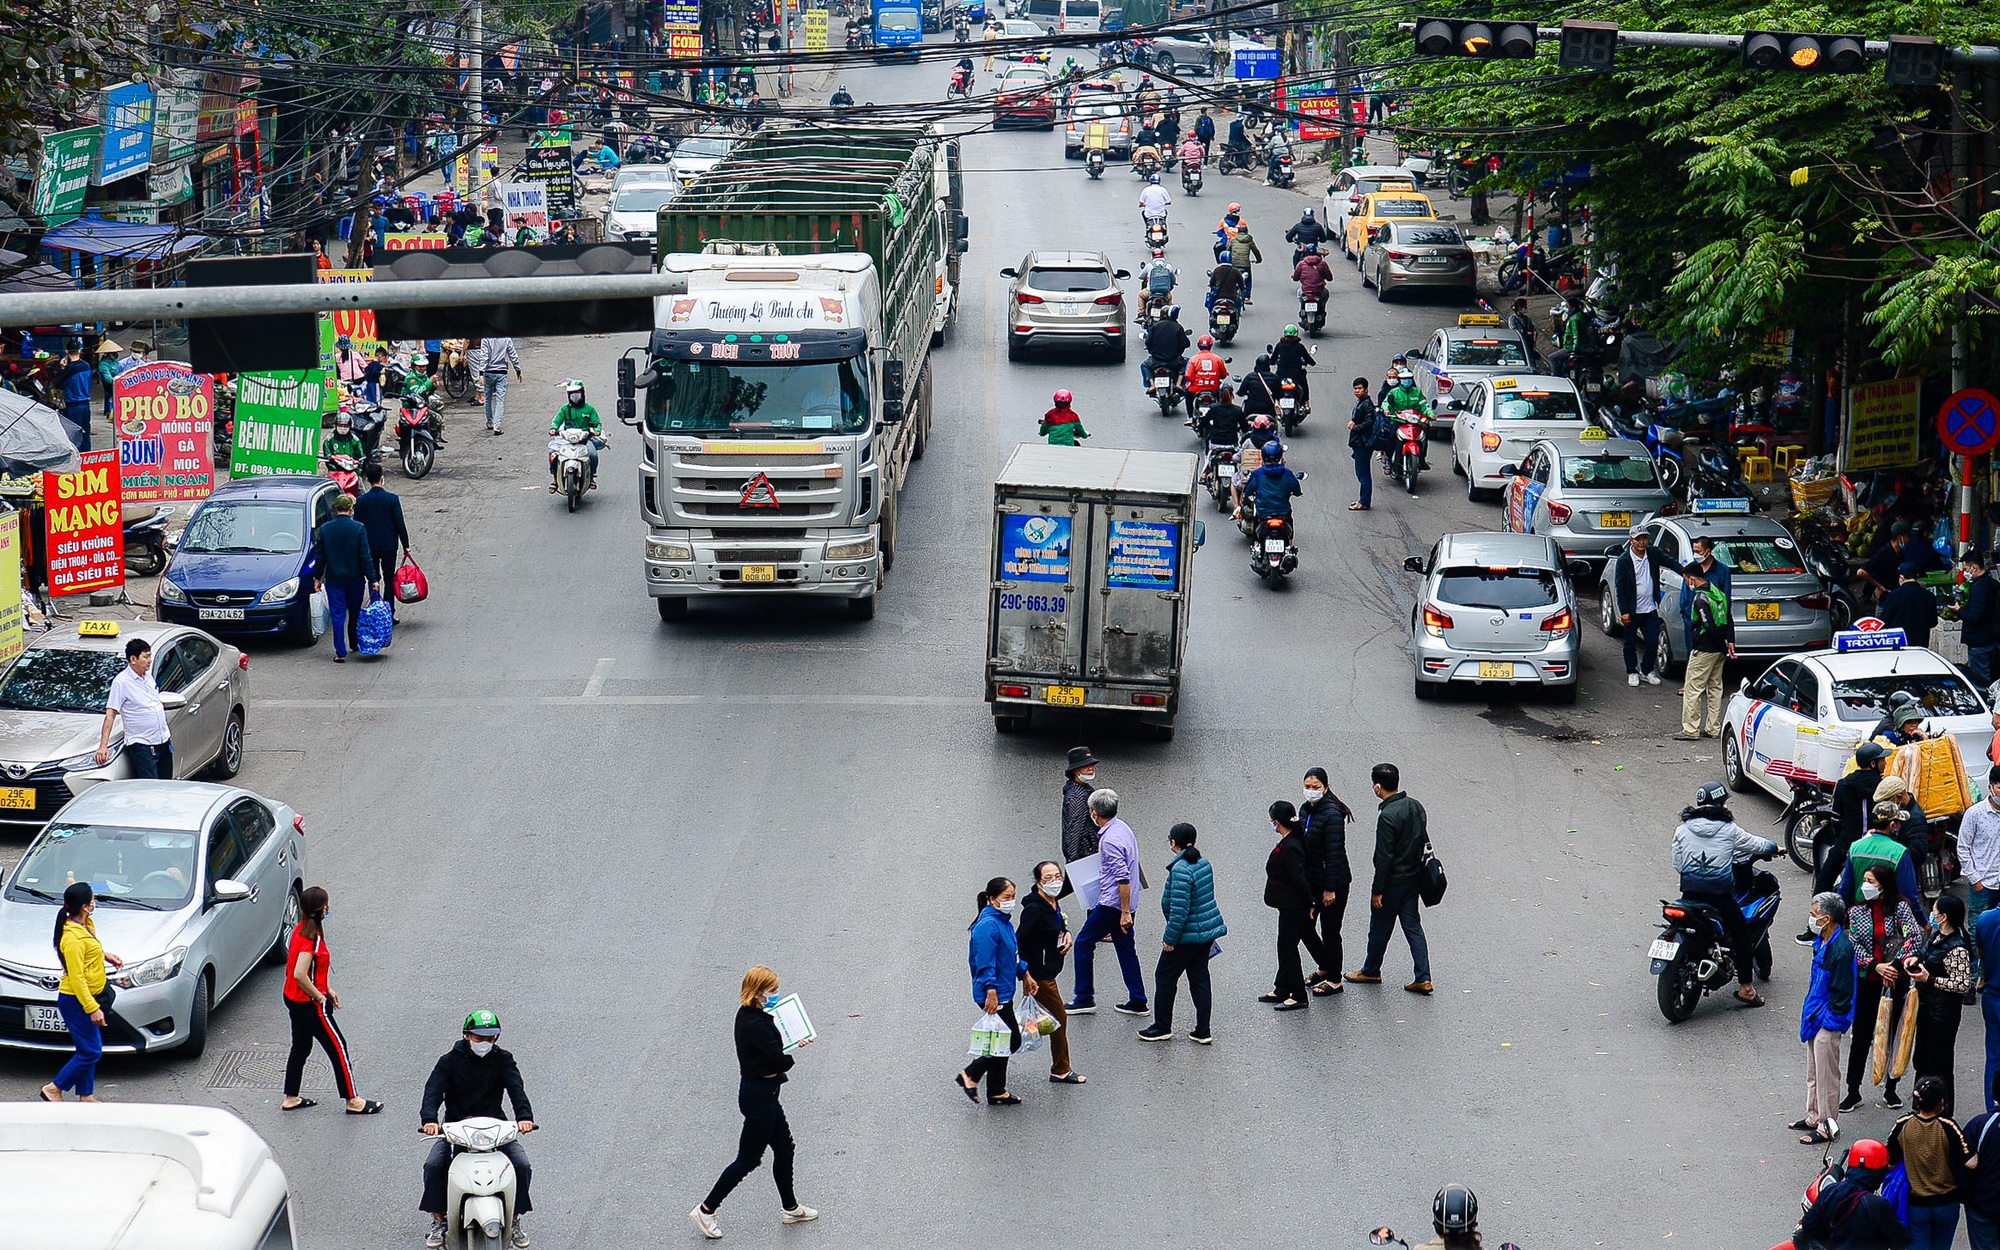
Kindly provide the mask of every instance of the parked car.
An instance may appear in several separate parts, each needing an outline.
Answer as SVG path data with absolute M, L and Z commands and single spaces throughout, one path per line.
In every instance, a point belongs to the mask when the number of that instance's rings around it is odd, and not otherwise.
M 1415 288 L 1440 288 L 1454 292 L 1468 302 L 1476 298 L 1476 265 L 1470 249 L 1455 226 L 1439 222 L 1395 221 L 1379 225 L 1364 251 L 1360 264 L 1363 286 L 1375 286 L 1378 301 L 1386 302 L 1392 292 Z
M 1573 436 L 1592 426 L 1574 384 L 1567 379 L 1543 375 L 1520 374 L 1474 380 L 1469 386 L 1456 385 L 1441 403 L 1454 409 L 1452 428 L 1453 471 L 1465 479 L 1467 499 L 1477 501 L 1503 489 L 1512 475 L 1503 471 L 1508 465 L 1518 465 L 1536 441 L 1545 438 Z
M 1207 33 L 1196 31 L 1183 31 L 1170 34 L 1154 35 L 1144 46 L 1144 59 L 1161 73 L 1183 75 L 1212 74 L 1214 69 L 1214 41 Z
M 1000 76 L 995 95 L 995 129 L 1005 126 L 1022 126 L 1053 130 L 1056 123 L 1056 107 L 1052 75 L 1045 69 L 1027 66 L 1016 66 L 1005 71 Z
M 1455 422 L 1457 410 L 1440 402 L 1456 394 L 1464 395 L 1472 380 L 1520 373 L 1532 368 L 1526 343 L 1519 332 L 1498 327 L 1498 318 L 1487 314 L 1461 314 L 1458 325 L 1437 330 L 1425 346 L 1408 351 L 1407 360 L 1419 388 L 1437 409 L 1433 430 L 1448 430 Z
M 1427 557 L 1407 557 L 1404 570 L 1424 576 L 1411 617 L 1414 695 L 1419 700 L 1431 699 L 1451 684 L 1542 688 L 1563 703 L 1575 701 L 1580 655 L 1580 614 L 1570 569 L 1554 541 L 1534 535 L 1459 533 L 1442 536 Z
M 1106 349 L 1113 360 L 1122 362 L 1126 356 L 1127 308 L 1119 282 L 1131 278 L 1127 270 L 1114 268 L 1104 252 L 1037 250 L 1029 252 L 1018 267 L 1003 269 L 1000 274 L 1010 280 L 1008 296 L 1008 359 L 1019 361 L 1031 347 L 1058 344 L 1095 346 Z
M 637 181 L 611 191 L 602 215 L 603 238 L 609 242 L 632 241 L 652 242 L 656 236 L 658 211 L 678 194 L 679 184 L 670 177 L 663 181 Z
M 332 518 L 338 488 L 329 478 L 299 475 L 242 478 L 222 483 L 195 511 L 158 583 L 155 614 L 163 622 L 196 626 L 218 635 L 279 634 L 301 643 L 313 640 L 309 601 L 316 566 L 315 541 L 320 527 Z
M 1654 461 L 1642 442 L 1610 437 L 1606 431 L 1592 425 L 1575 436 L 1538 439 L 1529 452 L 1516 469 L 1504 492 L 1503 508 L 1507 530 L 1555 538 L 1566 558 L 1596 565 L 1618 554 L 1636 523 L 1642 526 L 1670 504 L 1672 497 L 1660 481 Z
M 210 1011 L 266 959 L 283 959 L 308 869 L 302 819 L 289 806 L 239 788 L 200 782 L 129 780 L 97 784 L 65 806 L 30 846 L 0 894 L 0 1046 L 49 1051 L 69 1050 L 72 1042 L 54 1003 L 61 967 L 50 937 L 63 889 L 72 881 L 90 881 L 97 896 L 94 922 L 105 946 L 126 961 L 108 977 L 117 992 L 115 1009 L 105 1015 L 104 1051 L 128 1053 L 179 1048 L 189 1059 L 201 1055 L 209 1036 Z
M 243 765 L 249 659 L 243 653 L 200 630 L 152 621 L 89 621 L 62 626 L 36 637 L 0 678 L 0 824 L 42 826 L 78 794 L 101 782 L 131 777 L 130 765 L 121 753 L 123 727 L 114 727 L 111 760 L 100 766 L 95 758 L 110 682 L 128 665 L 123 651 L 130 638 L 143 638 L 152 645 L 152 674 L 165 704 L 176 777 L 234 777 Z
M 1419 183 L 1411 170 L 1396 166 L 1357 165 L 1346 167 L 1334 175 L 1327 188 L 1324 199 L 1324 215 L 1328 231 L 1341 240 L 1343 252 L 1352 257 L 1354 253 L 1348 248 L 1346 229 L 1348 218 L 1356 211 L 1365 197 L 1378 191 L 1400 190 L 1415 192 Z
M 1438 217 L 1434 206 L 1427 196 L 1415 191 L 1386 190 L 1365 195 L 1346 220 L 1344 227 L 1344 244 L 1347 254 L 1354 259 L 1357 269 L 1361 268 L 1362 256 L 1369 239 L 1386 221 L 1434 221 Z
M 1001 22 L 1000 42 L 1043 39 L 1048 32 L 1038 22 L 1024 19 L 1008 19 Z M 1032 45 L 1023 45 L 1011 48 L 1003 54 L 1002 59 L 1013 62 L 1039 63 L 1046 64 L 1050 58 L 1046 48 Z

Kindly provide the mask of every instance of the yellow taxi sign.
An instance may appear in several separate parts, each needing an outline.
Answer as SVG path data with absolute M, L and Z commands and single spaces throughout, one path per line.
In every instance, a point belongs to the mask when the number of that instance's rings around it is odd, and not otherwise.
M 78 636 L 83 637 L 117 637 L 121 631 L 117 620 L 104 619 L 82 620 L 78 626 Z
M 1591 426 L 1581 431 L 1578 436 L 1580 440 L 1589 441 L 1607 440 L 1609 436 L 1608 432 L 1599 427 Z
M 1457 323 L 1459 327 L 1488 326 L 1498 326 L 1502 324 L 1502 319 L 1498 314 L 1490 313 L 1463 313 L 1458 316 Z
M 1494 389 L 1499 390 L 1516 388 L 1518 384 L 1517 378 L 1505 378 L 1495 379 L 1491 384 Z

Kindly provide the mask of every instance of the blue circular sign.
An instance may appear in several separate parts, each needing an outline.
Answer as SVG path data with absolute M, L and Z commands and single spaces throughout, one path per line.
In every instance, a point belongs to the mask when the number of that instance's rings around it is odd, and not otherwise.
M 1984 390 L 1969 388 L 1952 394 L 1939 409 L 1938 424 L 1940 439 L 1949 450 L 1965 457 L 1981 455 L 2000 445 L 2000 401 Z

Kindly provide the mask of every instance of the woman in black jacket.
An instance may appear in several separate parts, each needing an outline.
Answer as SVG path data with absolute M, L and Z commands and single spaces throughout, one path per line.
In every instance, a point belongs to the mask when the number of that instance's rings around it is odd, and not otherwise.
M 1302 941 L 1321 969 L 1327 965 L 1326 955 L 1312 925 L 1316 899 L 1303 826 L 1292 803 L 1279 799 L 1268 810 L 1271 826 L 1280 838 L 1267 859 L 1264 903 L 1278 912 L 1278 969 L 1273 991 L 1257 1000 L 1274 1004 L 1277 1011 L 1299 1010 L 1310 1006 L 1298 948 Z
M 1314 996 L 1325 996 L 1342 992 L 1341 972 L 1344 950 L 1341 928 L 1353 878 L 1346 845 L 1346 828 L 1354 813 L 1331 791 L 1326 768 L 1315 766 L 1306 772 L 1303 785 L 1304 802 L 1298 812 L 1304 824 L 1309 867 L 1317 897 L 1319 934 L 1323 957 L 1321 964 L 1307 979 Z
M 1065 883 L 1062 865 L 1044 860 L 1034 870 L 1032 887 L 1020 906 L 1016 934 L 1019 952 L 1037 986 L 1033 997 L 1058 1023 L 1057 1031 L 1050 1036 L 1051 1063 L 1050 1082 L 1065 1084 L 1085 1084 L 1085 1078 L 1071 1069 L 1067 1014 L 1057 982 L 1073 940 L 1065 916 L 1057 902 Z
M 704 1201 L 688 1214 L 707 1239 L 719 1239 L 723 1234 L 714 1216 L 725 1197 L 760 1163 L 766 1147 L 772 1150 L 774 1175 L 782 1206 L 781 1223 L 794 1224 L 817 1219 L 817 1210 L 799 1204 L 793 1191 L 794 1142 L 779 1098 L 779 1090 L 795 1060 L 784 1052 L 782 1035 L 767 1009 L 777 1002 L 779 982 L 776 972 L 759 964 L 746 971 L 741 988 L 741 1005 L 735 1019 L 734 1040 L 740 1071 L 739 1108 L 744 1118 L 737 1157 L 725 1168 Z
M 1942 894 L 1931 909 L 1929 933 L 1920 956 L 1905 963 L 1918 994 L 1917 1028 L 1911 1064 L 1917 1082 L 1931 1075 L 1941 1080 L 1945 1094 L 1944 1113 L 1952 1113 L 1954 1086 L 1953 1074 L 1955 1046 L 1966 993 L 1973 989 L 1972 954 L 1965 931 L 1966 902 L 1954 895 Z

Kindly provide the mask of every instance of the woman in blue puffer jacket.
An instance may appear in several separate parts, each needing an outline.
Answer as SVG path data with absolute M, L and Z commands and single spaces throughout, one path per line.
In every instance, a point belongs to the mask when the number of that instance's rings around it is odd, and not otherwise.
M 1214 897 L 1212 866 L 1196 847 L 1196 828 L 1188 823 L 1177 824 L 1170 830 L 1169 845 L 1175 854 L 1161 898 L 1165 919 L 1162 952 L 1156 967 L 1153 1023 L 1138 1033 L 1141 1040 L 1167 1040 L 1173 1036 L 1173 1013 L 1178 980 L 1185 973 L 1196 1011 L 1196 1022 L 1188 1037 L 1197 1044 L 1210 1045 L 1210 1012 L 1212 1000 L 1208 965 L 1213 944 L 1227 932 Z

